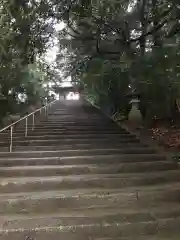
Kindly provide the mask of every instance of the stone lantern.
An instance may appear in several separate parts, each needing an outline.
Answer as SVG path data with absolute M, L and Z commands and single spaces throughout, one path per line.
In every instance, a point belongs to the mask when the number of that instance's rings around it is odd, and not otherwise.
M 139 102 L 140 104 L 139 95 L 136 93 L 132 93 L 131 95 L 130 93 L 131 99 L 129 103 L 131 104 L 131 108 L 129 113 L 128 116 L 128 121 L 131 127 L 135 129 L 139 128 L 141 126 L 142 122 L 142 115 L 140 110 L 139 109 Z

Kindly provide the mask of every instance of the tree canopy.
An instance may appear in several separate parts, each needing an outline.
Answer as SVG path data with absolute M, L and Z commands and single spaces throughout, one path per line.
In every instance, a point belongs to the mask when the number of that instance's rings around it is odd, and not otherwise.
M 1 27 L 0 36 L 0 94 L 1 98 L 8 100 L 8 101 L 4 107 L 7 111 L 17 111 L 15 107 L 18 102 L 18 96 L 21 92 L 27 95 L 27 102 L 30 104 L 34 102 L 43 95 L 43 81 L 47 81 L 48 75 L 47 67 L 42 57 L 49 45 L 49 39 L 54 35 L 54 23 L 56 19 L 52 17 L 54 13 L 52 4 L 49 4 L 49 1 L 9 0 L 0 0 L 0 11 L 1 15 L 0 22 Z
M 138 91 L 141 97 L 142 111 L 145 110 L 148 117 L 169 117 L 173 112 L 175 99 L 179 97 L 179 53 L 180 6 L 178 1 L 170 0 L 132 0 L 128 1 L 120 0 L 121 1 L 112 0 L 100 1 L 80 1 L 73 5 L 68 15 L 65 20 L 67 27 L 60 37 L 61 46 L 70 49 L 68 70 L 71 66 L 71 71 L 75 79 L 80 79 L 87 87 L 88 92 L 93 95 L 95 101 L 113 104 L 116 109 L 119 108 L 123 111 L 124 105 L 127 99 L 126 96 L 129 91 Z
M 62 72 L 61 78 L 65 78 L 70 75 L 75 82 L 83 85 L 89 97 L 99 105 L 113 106 L 114 111 L 120 110 L 126 114 L 129 108 L 127 94 L 133 91 L 139 92 L 141 100 L 141 109 L 147 117 L 167 117 L 172 115 L 175 99 L 179 97 L 179 77 L 180 73 L 179 62 L 180 50 L 179 46 L 180 16 L 180 6 L 178 0 L 71 0 L 0 0 L 0 7 L 1 15 L 0 22 L 1 26 L 0 39 L 0 94 L 6 98 L 10 95 L 16 100 L 18 93 L 27 93 L 30 99 L 35 99 L 41 96 L 43 91 L 43 81 L 47 81 L 51 78 L 56 78 L 56 71 L 45 63 L 42 57 L 50 45 L 50 41 L 55 31 L 55 23 L 65 22 L 65 28 L 59 32 L 58 38 L 59 42 L 59 52 L 56 59 L 56 69 Z

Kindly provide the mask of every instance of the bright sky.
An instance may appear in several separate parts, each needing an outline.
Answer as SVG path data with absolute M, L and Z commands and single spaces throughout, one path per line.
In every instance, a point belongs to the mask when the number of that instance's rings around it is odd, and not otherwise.
M 45 58 L 48 63 L 53 63 L 54 60 L 55 62 L 56 56 L 57 54 L 59 49 L 58 44 L 58 40 L 56 34 L 52 40 L 53 44 L 53 48 L 52 46 L 47 52 Z M 56 23 L 55 28 L 56 32 L 60 31 L 65 27 L 65 23 L 63 22 L 61 22 L 57 24 Z M 66 78 L 62 84 L 62 86 L 71 86 L 71 77 Z M 127 11 L 130 12 L 132 11 L 135 6 L 137 2 L 137 0 L 135 0 L 130 4 L 129 5 Z
M 129 5 L 127 11 L 130 12 L 131 12 L 137 3 L 137 0 L 135 0 L 130 4 Z
M 56 56 L 58 52 L 58 41 L 56 36 L 54 36 L 53 40 L 52 38 L 53 44 L 54 46 L 47 51 L 46 56 L 45 58 L 47 62 L 52 63 L 56 58 Z M 64 22 L 62 22 L 60 23 L 55 25 L 55 29 L 57 32 L 62 30 L 65 26 Z
M 57 53 L 58 53 L 59 48 L 58 44 L 58 40 L 56 36 L 54 36 L 54 38 L 52 40 L 54 46 L 47 51 L 45 58 L 48 63 L 53 63 L 55 61 Z M 61 85 L 61 86 L 65 87 L 68 86 L 66 87 L 72 86 L 71 81 L 71 77 L 67 77 L 69 78 L 65 79 Z M 64 22 L 62 22 L 60 23 L 55 25 L 55 29 L 57 33 L 58 32 L 62 30 L 65 26 Z
M 47 62 L 52 63 L 56 58 L 56 57 L 58 50 L 58 41 L 56 36 L 54 36 L 53 40 L 52 40 L 54 44 L 54 46 L 48 50 L 45 59 L 46 57 Z M 62 30 L 65 26 L 65 23 L 63 22 L 61 22 L 57 24 L 56 23 L 55 28 L 57 32 Z M 131 12 L 137 3 L 137 0 L 133 0 L 129 5 L 127 11 L 130 12 Z
M 47 62 L 52 63 L 53 63 L 54 60 L 55 62 L 56 56 L 57 54 L 59 49 L 57 36 L 55 35 L 53 39 L 52 38 L 53 45 L 54 46 L 50 48 L 47 52 L 45 58 Z M 63 22 L 61 22 L 55 25 L 55 29 L 57 33 L 62 30 L 65 26 L 65 23 Z M 129 5 L 127 11 L 130 12 L 131 12 L 137 3 L 137 0 L 133 0 Z M 61 85 L 64 86 L 71 86 L 71 77 L 67 77 L 69 78 L 65 79 Z

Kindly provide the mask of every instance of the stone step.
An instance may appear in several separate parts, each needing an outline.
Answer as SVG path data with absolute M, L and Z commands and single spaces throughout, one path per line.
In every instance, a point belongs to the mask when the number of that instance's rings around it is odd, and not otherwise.
M 48 117 L 43 119 L 43 118 L 39 120 L 39 123 L 37 119 L 37 124 L 42 126 L 45 125 L 53 125 L 53 123 L 56 125 L 62 125 L 69 126 L 73 125 L 78 127 L 85 126 L 95 126 L 95 127 L 99 126 L 113 127 L 117 127 L 116 123 L 109 119 L 99 118 L 91 118 L 91 116 L 89 116 L 86 118 L 79 118 L 73 117 L 73 116 L 68 118 L 64 116 L 64 117 L 61 118 L 61 120 L 59 120 L 59 117 L 53 119 L 48 116 Z M 28 124 L 32 124 L 33 123 L 29 121 Z
M 164 210 L 171 209 L 174 204 L 176 205 L 177 212 L 179 208 L 180 188 L 179 182 L 172 184 L 167 184 L 152 186 L 143 186 L 131 187 L 123 189 L 103 189 L 99 188 L 89 189 L 80 189 L 55 191 L 27 192 L 8 193 L 0 195 L 0 211 L 1 215 L 18 214 L 48 214 L 61 213 L 67 211 L 81 210 L 86 212 L 87 209 L 98 209 L 105 213 L 110 208 L 119 209 L 118 211 L 123 209 L 127 213 L 131 210 L 138 212 L 142 211 L 143 209 L 153 214 L 152 208 L 164 208 Z
M 101 145 L 101 146 L 106 144 L 116 146 L 122 147 L 120 146 L 133 147 L 139 147 L 148 146 L 139 142 L 141 141 L 137 140 L 139 139 L 134 139 L 128 140 L 119 138 L 115 139 L 112 139 L 104 138 L 100 140 L 98 139 L 70 139 L 66 138 L 68 139 L 43 139 L 29 140 L 25 139 L 20 141 L 21 140 L 14 140 L 13 142 L 13 146 L 49 146 L 47 147 L 55 146 L 59 146 L 61 149 L 61 146 L 71 145 L 72 146 L 84 146 L 88 145 L 87 146 Z M 5 142 L 0 142 L 0 147 L 7 146 L 8 142 L 9 141 L 3 141 Z
M 82 120 L 66 121 L 57 121 L 48 119 L 48 121 L 41 121 L 36 124 L 36 126 L 40 128 L 47 127 L 54 127 L 52 126 L 60 127 L 64 126 L 67 127 L 83 127 L 93 127 L 97 128 L 97 126 L 102 127 L 118 128 L 116 124 L 111 122 L 112 121 L 104 121 L 104 118 L 102 122 L 98 120 L 89 119 L 86 121 L 84 120 L 80 121 Z M 30 123 L 26 125 L 30 126 L 28 127 L 32 126 L 32 123 Z M 120 129 L 122 129 L 121 127 Z
M 44 166 L 40 165 L 36 165 L 39 164 L 35 162 L 34 166 L 30 166 L 29 162 L 25 160 L 21 161 L 23 166 L 12 166 L 12 164 L 8 165 L 12 167 L 0 167 L 0 176 L 3 177 L 34 176 L 38 177 L 49 176 L 59 176 L 70 175 L 93 174 L 113 174 L 122 173 L 143 172 L 147 172 L 147 173 L 155 171 L 174 170 L 178 168 L 177 163 L 169 162 L 165 161 L 151 162 L 147 162 L 125 163 L 117 164 L 115 165 L 112 163 L 107 164 L 103 163 L 99 164 L 99 163 L 95 164 L 73 165 L 60 165 L 62 166 L 54 165 L 50 165 L 52 161 L 49 161 L 49 165 Z M 16 161 L 13 163 L 16 164 Z
M 108 188 L 113 189 L 117 189 L 129 187 L 133 186 L 154 185 L 162 183 L 175 183 L 180 181 L 180 170 L 170 170 L 168 171 L 164 171 L 144 173 L 132 173 L 110 174 L 99 174 L 80 175 L 58 176 L 54 175 L 49 177 L 48 176 L 44 177 L 28 177 L 4 178 L 0 178 L 0 192 L 3 193 L 37 191 L 60 190 L 66 189 L 81 188 L 100 188 L 104 189 Z
M 84 210 L 80 209 L 69 210 L 67 209 L 62 209 L 60 213 L 55 213 L 51 215 L 49 214 L 38 214 L 34 215 L 34 214 L 27 215 L 23 214 L 9 215 L 2 215 L 0 223 L 4 228 L 8 230 L 13 229 L 18 229 L 23 227 L 24 229 L 33 228 L 37 227 L 37 221 L 40 226 L 49 227 L 61 225 L 61 226 L 74 225 L 76 224 L 81 225 L 86 224 L 84 225 L 91 224 L 101 224 L 105 222 L 110 224 L 114 222 L 134 223 L 146 221 L 154 221 L 158 219 L 171 218 L 175 218 L 180 217 L 180 206 L 176 204 L 172 204 L 172 206 L 166 205 L 169 208 L 161 207 L 162 206 L 156 207 L 152 207 L 150 212 L 146 208 L 128 209 L 130 210 L 120 208 L 118 209 L 112 207 L 106 208 L 104 212 L 102 208 L 92 208 Z
M 37 140 L 46 139 L 68 139 L 66 138 L 73 139 L 100 139 L 100 140 L 105 138 L 112 139 L 121 139 L 122 141 L 126 141 L 130 140 L 137 139 L 135 135 L 127 134 L 90 134 L 82 134 L 84 135 L 77 134 L 71 135 L 73 134 L 63 134 L 59 133 L 59 135 L 55 135 L 51 134 L 43 135 L 37 136 L 39 135 L 33 135 L 33 132 L 31 132 L 26 138 L 21 134 L 16 135 L 16 133 L 13 137 L 13 140 L 26 140 L 24 139 L 30 140 L 34 140 L 39 139 Z M 1 137 L 1 142 L 2 140 L 2 139 L 7 141 L 8 139 L 9 141 L 10 137 L 8 134 L 7 136 Z
M 58 112 L 54 111 L 50 113 L 48 113 L 48 117 L 45 121 L 43 118 L 42 122 L 44 123 L 48 121 L 65 122 L 74 122 L 76 119 L 79 122 L 83 121 L 84 122 L 90 122 L 88 123 L 92 122 L 88 120 L 98 120 L 96 121 L 102 120 L 106 120 L 106 122 L 112 122 L 112 120 L 111 119 L 98 114 L 86 114 L 88 113 L 83 114 L 80 112 L 76 114 L 74 112 L 71 114 L 70 114 L 66 112 L 62 112 L 56 113 Z
M 45 129 L 50 131 L 55 129 L 56 130 L 62 130 L 60 129 L 69 130 L 79 130 L 84 131 L 88 130 L 105 131 L 109 130 L 114 131 L 126 132 L 127 131 L 121 128 L 118 129 L 116 126 L 111 126 L 111 125 L 108 127 L 101 124 L 102 125 L 97 125 L 97 124 L 93 126 L 81 126 L 83 125 L 77 126 L 72 126 L 67 124 L 67 125 L 62 126 L 60 125 L 52 125 L 51 127 L 49 126 L 43 126 L 37 127 L 39 126 L 35 125 L 35 128 L 40 131 Z M 17 128 L 17 132 L 20 131 L 24 131 L 24 127 L 22 128 Z
M 59 123 L 53 122 L 42 123 L 38 121 L 36 121 L 34 126 L 36 127 L 34 128 L 41 129 L 39 130 L 46 128 L 52 129 L 55 128 L 59 129 L 63 128 L 72 130 L 74 129 L 85 130 L 89 128 L 89 129 L 93 129 L 98 130 L 98 129 L 103 130 L 103 129 L 105 130 L 109 129 L 110 130 L 115 130 L 125 132 L 127 132 L 127 130 L 123 128 L 117 126 L 116 124 L 108 123 L 104 122 L 106 123 L 91 122 L 91 124 L 84 124 L 86 123 L 77 124 L 76 122 L 72 124 L 73 123 L 68 123 L 68 122 L 63 124 Z M 16 126 L 15 125 L 15 129 L 19 130 L 23 130 L 25 127 L 25 123 L 24 125 L 23 123 Z M 33 127 L 32 122 L 29 122 L 29 123 L 27 126 L 29 129 Z
M 70 145 L 72 144 L 66 144 L 47 146 L 40 146 L 42 145 L 36 146 L 30 146 L 32 145 L 24 146 L 13 146 L 13 150 L 14 152 L 25 151 L 46 151 L 69 150 L 78 150 L 76 151 L 83 150 L 91 150 L 91 149 L 95 150 L 102 149 L 103 147 L 107 149 L 118 148 L 119 152 L 119 153 L 126 154 L 138 154 L 142 153 L 141 154 L 147 153 L 145 154 L 157 153 L 155 152 L 157 151 L 152 148 L 145 147 L 140 145 L 130 146 L 126 145 L 128 144 L 118 143 L 111 143 L 106 142 L 108 143 L 90 144 L 85 144 L 87 143 L 80 144 L 76 144 Z M 0 147 L 0 152 L 8 152 L 9 150 L 8 144 L 7 147 Z
M 32 132 L 30 136 L 29 134 L 27 137 L 21 135 L 19 136 L 18 134 L 13 136 L 13 140 L 17 142 L 22 142 L 27 141 L 25 142 L 32 141 L 36 142 L 40 141 L 44 141 L 45 142 L 49 140 L 52 141 L 87 141 L 85 142 L 92 141 L 96 141 L 100 142 L 105 141 L 115 141 L 113 142 L 119 141 L 128 143 L 129 142 L 141 142 L 136 137 L 132 135 L 133 136 L 126 135 L 120 136 L 122 135 L 117 135 L 113 136 L 113 134 L 101 135 L 100 133 L 98 136 L 94 134 L 95 135 L 91 134 L 89 136 L 91 137 L 87 138 L 85 134 L 80 136 L 81 135 L 60 135 L 62 134 L 56 135 L 41 135 L 41 137 L 37 136 L 36 134 L 34 137 Z M 0 143 L 2 144 L 5 142 L 3 141 L 8 141 L 10 140 L 10 136 L 6 136 L 8 137 L 3 137 L 0 139 Z
M 68 130 L 60 129 L 60 130 L 55 128 L 54 130 L 50 129 L 47 133 L 45 128 L 41 133 L 44 133 L 45 136 L 46 132 L 48 135 L 56 135 L 56 133 L 63 135 L 84 135 L 81 133 L 87 133 L 89 135 L 99 135 L 99 132 L 96 130 L 92 131 L 90 130 L 89 132 L 88 127 L 86 132 L 84 131 L 77 130 L 73 129 L 74 130 Z M 106 131 L 101 131 L 100 133 L 103 137 L 103 135 L 107 135 L 122 136 L 129 136 L 133 135 L 125 131 L 116 131 L 108 130 Z M 25 129 L 20 129 L 22 130 L 17 132 L 15 129 L 14 134 L 17 135 L 24 135 L 24 133 Z M 0 133 L 0 136 L 5 137 L 5 136 L 9 136 L 10 132 L 11 131 L 8 131 Z M 37 131 L 36 127 L 34 131 L 30 129 L 29 128 L 28 132 L 33 134 L 33 136 L 37 136 L 35 134 Z M 49 131 L 51 130 L 52 132 Z
M 98 127 L 98 125 L 90 127 L 86 126 L 68 126 L 68 124 L 63 126 L 56 125 L 52 124 L 54 125 L 50 127 L 50 126 L 37 127 L 36 123 L 34 126 L 34 127 L 40 131 L 47 130 L 66 130 L 75 131 L 73 130 L 80 131 L 97 131 L 101 132 L 106 131 L 115 131 L 124 133 L 128 132 L 124 129 L 115 127 L 110 127 L 99 125 Z M 24 131 L 25 127 L 24 125 L 22 126 L 17 127 L 14 129 L 18 132 Z M 32 130 L 32 126 L 29 126 L 28 129 Z M 7 131 L 8 133 L 8 130 Z
M 40 158 L 49 157 L 51 158 L 56 157 L 66 157 L 74 159 L 78 159 L 80 156 L 82 161 L 84 156 L 86 158 L 84 159 L 90 158 L 90 159 L 98 157 L 99 158 L 103 158 L 103 160 L 107 154 L 108 159 L 110 154 L 112 158 L 114 156 L 118 157 L 119 161 L 145 161 L 149 159 L 152 161 L 162 160 L 166 159 L 165 158 L 162 154 L 158 153 L 156 149 L 154 149 L 148 148 L 148 151 L 143 148 L 142 147 L 143 151 L 132 150 L 128 151 L 117 148 L 97 148 L 95 149 L 79 149 L 75 150 L 69 149 L 70 150 L 43 151 L 26 151 L 24 148 L 24 151 L 8 152 L 0 152 L 0 159 L 5 158 L 3 159 L 12 158 L 33 158 L 31 157 L 37 158 L 42 157 Z
M 40 165 L 38 166 L 51 165 L 59 165 L 64 166 L 70 165 L 95 164 L 102 165 L 106 164 L 110 165 L 113 164 L 116 168 L 119 164 L 123 164 L 123 169 L 134 169 L 139 167 L 140 169 L 144 167 L 146 163 L 151 169 L 150 164 L 157 167 L 157 169 L 162 167 L 168 166 L 169 169 L 172 169 L 174 166 L 177 170 L 178 165 L 178 161 L 167 161 L 163 156 L 156 154 L 127 154 L 123 155 L 113 154 L 113 152 L 110 152 L 105 155 L 101 154 L 101 152 L 97 152 L 97 155 L 93 155 L 93 151 L 90 156 L 84 155 L 82 150 L 78 153 L 83 155 L 75 155 L 77 151 L 70 151 L 65 153 L 61 152 L 28 152 L 14 153 L 1 153 L 0 158 L 0 167 L 19 166 L 33 166 Z M 144 165 L 138 165 L 139 163 Z M 88 152 L 83 152 L 86 153 Z
M 101 126 L 96 125 L 96 127 L 94 126 L 82 126 L 82 125 L 78 127 L 76 126 L 72 126 L 64 125 L 62 126 L 53 124 L 52 126 L 37 126 L 35 123 L 34 128 L 34 129 L 41 132 L 42 131 L 48 131 L 55 130 L 59 131 L 64 130 L 70 130 L 75 131 L 73 130 L 80 131 L 88 131 L 92 130 L 100 132 L 107 131 L 117 131 L 119 133 L 127 133 L 127 131 L 123 129 L 119 129 L 116 127 L 110 127 L 99 125 Z M 25 126 L 23 124 L 23 126 L 15 128 L 16 133 L 17 132 L 20 132 L 25 130 Z M 32 130 L 33 125 L 27 127 L 28 130 Z
M 118 128 L 116 124 L 111 120 L 106 120 L 105 122 L 103 118 L 102 117 L 102 121 L 98 119 L 94 119 L 88 118 L 86 120 L 84 119 L 74 119 L 74 121 L 71 117 L 71 120 L 67 120 L 67 119 L 62 121 L 54 119 L 54 121 L 52 118 L 48 118 L 48 120 L 42 120 L 38 122 L 38 120 L 36 126 L 40 127 L 49 126 L 54 126 L 52 125 L 59 126 L 79 126 L 77 127 L 86 126 L 94 126 L 96 127 L 97 125 L 101 127 L 103 126 L 110 127 Z M 27 125 L 30 126 L 33 124 L 29 122 L 28 123 Z
M 92 225 L 88 226 L 84 225 L 80 226 L 78 225 L 62 227 L 59 224 L 59 227 L 52 228 L 35 227 L 37 228 L 32 230 L 26 229 L 21 229 L 9 231 L 1 231 L 1 240 L 48 240 L 50 239 L 55 240 L 59 239 L 84 240 L 118 240 L 130 240 L 134 239 L 143 240 L 177 240 L 180 232 L 179 233 L 178 225 L 180 222 L 179 218 L 175 219 L 169 219 L 159 220 L 156 222 L 151 221 L 147 222 L 127 224 L 119 223 L 99 225 Z M 165 228 L 166 224 L 168 227 Z M 121 236 L 121 238 L 118 237 Z
M 98 226 L 102 228 L 109 227 L 116 223 L 117 228 L 123 225 L 129 224 L 132 228 L 134 224 L 141 225 L 151 223 L 149 224 L 155 223 L 171 221 L 178 219 L 179 223 L 180 214 L 179 207 L 176 211 L 173 207 L 170 210 L 153 208 L 152 210 L 153 212 L 152 214 L 144 209 L 139 212 L 129 210 L 128 212 L 123 211 L 123 209 L 119 210 L 115 209 L 106 209 L 106 214 L 102 210 L 94 209 L 95 210 L 90 209 L 85 211 L 78 210 L 76 211 L 72 211 L 71 210 L 72 214 L 67 210 L 55 215 L 41 215 L 33 216 L 35 215 L 25 216 L 22 215 L 18 216 L 9 215 L 11 216 L 2 216 L 1 224 L 3 227 L 1 233 L 6 231 L 10 233 L 15 232 L 20 232 L 20 228 L 27 232 L 28 229 L 35 229 L 40 231 L 44 229 L 53 229 L 58 228 L 62 230 L 67 227 L 67 231 L 73 228 L 76 232 L 76 228 L 81 226 L 88 227 Z M 153 234 L 149 231 L 143 234 Z M 154 234 L 158 234 L 156 231 Z M 100 236 L 97 238 L 94 236 L 97 240 Z M 33 234 L 33 231 L 30 233 Z M 107 236 L 104 238 L 107 239 Z
M 8 153 L 9 131 L 0 134 L 0 187 L 0 240 L 55 240 L 59 239 L 76 240 L 170 240 L 179 240 L 180 232 L 180 206 L 179 202 L 180 196 L 180 172 L 177 161 L 170 161 L 160 154 L 157 149 L 146 146 L 122 128 L 117 127 L 115 123 L 101 114 L 93 107 L 84 105 L 81 101 L 62 101 L 54 105 L 47 116 L 36 121 L 35 130 L 32 131 L 32 120 L 28 121 L 28 138 L 24 137 L 25 130 L 23 125 L 19 125 L 13 132 L 13 150 L 17 152 Z
M 50 239 L 55 240 L 59 239 L 58 236 L 59 238 L 58 232 L 54 231 L 56 232 L 44 233 L 44 232 L 40 234 L 41 233 L 31 232 L 26 230 L 26 231 L 23 236 L 23 238 L 20 238 L 19 234 L 17 232 L 16 234 L 8 232 L 7 234 L 2 234 L 1 239 L 4 240 L 12 240 L 10 239 L 17 240 L 21 239 L 30 240 L 37 240 L 36 236 L 37 237 L 38 235 L 38 240 L 48 240 Z M 77 240 L 134 240 L 134 236 L 124 237 L 101 237 L 95 237 L 91 235 L 90 236 L 81 234 L 82 235 L 78 234 L 80 235 L 71 234 L 68 239 Z M 138 240 L 179 240 L 179 236 L 177 233 L 176 235 L 171 233 L 165 236 L 154 234 L 147 234 L 149 235 L 144 234 L 140 236 L 138 236 Z M 13 238 L 12 239 L 12 236 L 13 234 Z M 18 237 L 16 238 L 14 238 L 14 237 Z
M 113 130 L 103 130 L 105 131 L 96 130 L 92 129 L 92 130 L 87 128 L 86 130 L 78 130 L 72 129 L 74 130 L 58 129 L 50 129 L 39 131 L 38 131 L 35 129 L 34 131 L 30 130 L 29 133 L 31 136 L 33 133 L 33 136 L 48 135 L 59 135 L 63 134 L 74 135 L 78 135 L 97 134 L 103 135 L 106 134 L 112 134 L 117 135 L 121 133 L 125 133 L 125 132 Z M 25 130 L 21 130 L 23 131 L 18 131 L 14 132 L 14 135 L 24 136 L 25 134 Z M 0 136 L 5 137 L 3 136 L 7 136 L 11 133 L 1 133 Z
M 82 112 L 82 108 L 78 110 L 79 109 L 74 110 L 72 107 L 70 110 L 69 108 L 67 112 L 67 109 L 58 109 L 60 110 L 53 109 L 48 112 L 48 117 L 51 119 L 57 119 L 61 121 L 64 118 L 69 119 L 67 118 L 73 119 L 71 118 L 82 119 L 96 118 L 103 119 L 108 119 L 108 118 L 98 112 L 91 111 L 91 112 L 86 111 Z
M 45 139 L 45 140 L 49 138 L 50 139 L 69 139 L 67 138 L 74 139 L 98 139 L 100 140 L 105 138 L 106 139 L 114 140 L 118 139 L 122 139 L 122 141 L 126 141 L 134 139 L 137 139 L 136 136 L 132 135 L 124 134 L 112 134 L 114 133 L 106 134 L 100 134 L 96 133 L 88 134 L 83 134 L 81 135 L 77 133 L 73 134 L 62 132 L 64 133 L 58 132 L 50 134 L 46 133 L 45 133 L 42 135 L 38 135 L 37 132 L 29 131 L 27 137 L 25 137 L 25 134 L 20 133 L 14 133 L 13 138 L 13 140 L 26 140 L 31 139 L 29 140 L 34 140 L 39 139 L 37 140 Z M 1 136 L 0 135 L 1 141 L 9 141 L 10 139 L 10 134 L 5 135 Z

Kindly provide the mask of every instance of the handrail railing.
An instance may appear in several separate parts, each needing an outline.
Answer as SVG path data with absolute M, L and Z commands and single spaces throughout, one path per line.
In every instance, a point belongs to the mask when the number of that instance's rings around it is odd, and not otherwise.
M 2 129 L 0 129 L 0 133 L 2 133 L 7 130 L 10 129 L 10 138 L 9 151 L 12 152 L 13 142 L 13 130 L 15 126 L 24 120 L 25 120 L 25 137 L 27 137 L 28 133 L 28 118 L 32 116 L 32 131 L 34 130 L 35 124 L 35 114 L 39 112 L 41 115 L 43 110 L 44 110 L 44 114 L 47 115 L 48 109 L 49 108 L 51 107 L 53 103 L 57 101 L 58 100 L 55 100 L 51 102 L 42 107 L 37 109 L 33 112 L 25 116 L 11 124 L 7 126 Z

